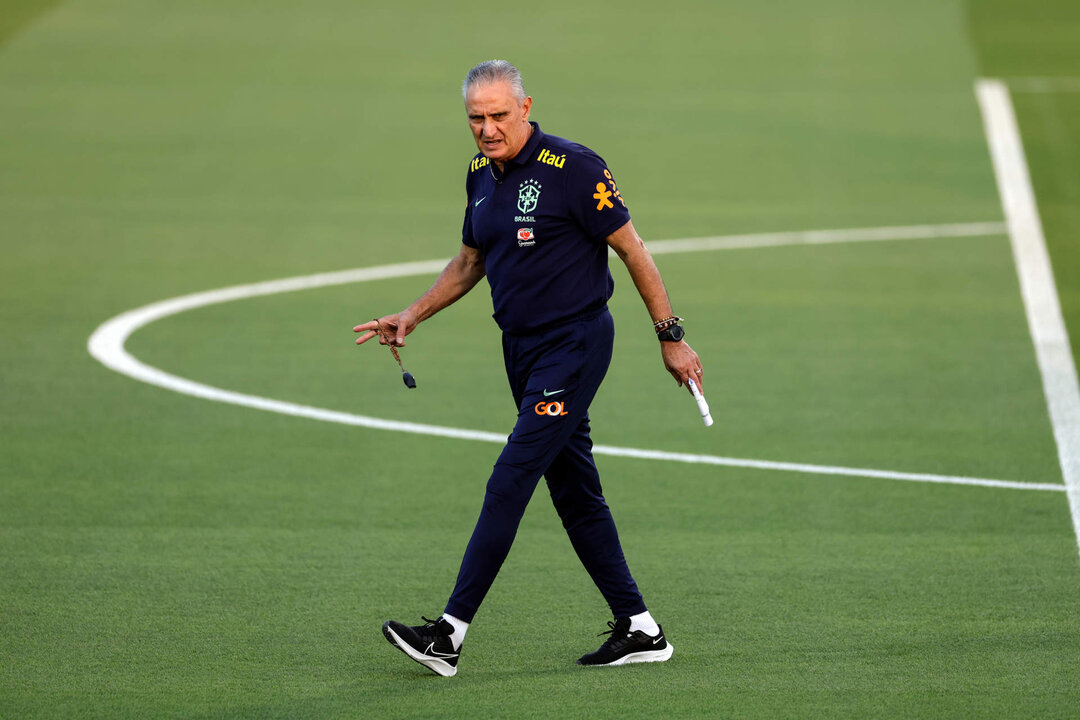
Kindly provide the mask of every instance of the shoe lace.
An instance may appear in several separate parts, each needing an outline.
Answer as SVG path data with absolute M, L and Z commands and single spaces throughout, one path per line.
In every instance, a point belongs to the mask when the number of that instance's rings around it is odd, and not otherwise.
M 434 620 L 421 615 L 426 624 L 418 630 L 425 638 L 431 641 L 435 641 L 439 639 L 448 637 L 453 633 L 446 631 L 449 629 L 448 624 L 444 627 L 445 621 L 441 617 Z
M 426 624 L 421 627 L 416 628 L 418 633 L 425 643 L 435 643 L 441 652 L 450 652 L 453 648 L 450 638 L 451 632 L 448 623 L 440 617 L 434 620 L 421 615 Z
M 618 623 L 609 620 L 607 623 L 609 630 L 599 633 L 598 638 L 607 635 L 611 636 L 602 644 L 602 647 L 608 647 L 615 649 L 630 639 L 629 624 L 620 627 Z

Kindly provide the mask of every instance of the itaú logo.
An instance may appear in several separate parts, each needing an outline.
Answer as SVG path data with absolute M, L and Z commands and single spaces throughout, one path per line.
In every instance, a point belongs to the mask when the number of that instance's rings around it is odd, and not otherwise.
M 535 411 L 537 415 L 545 415 L 555 417 L 560 416 L 564 416 L 568 414 L 564 407 L 563 401 L 547 402 L 541 401 L 535 405 Z

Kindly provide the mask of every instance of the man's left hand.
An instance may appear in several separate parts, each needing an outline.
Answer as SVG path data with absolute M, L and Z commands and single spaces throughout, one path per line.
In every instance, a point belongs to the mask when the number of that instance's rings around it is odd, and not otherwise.
M 684 341 L 677 342 L 660 342 L 664 364 L 668 371 L 677 382 L 680 387 L 686 385 L 689 379 L 693 378 L 699 389 L 703 390 L 703 368 L 697 353 Z M 688 384 L 687 386 L 688 393 L 690 390 Z

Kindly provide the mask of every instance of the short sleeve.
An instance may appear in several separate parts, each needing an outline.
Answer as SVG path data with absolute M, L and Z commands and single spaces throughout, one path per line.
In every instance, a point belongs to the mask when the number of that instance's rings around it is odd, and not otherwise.
M 462 243 L 467 246 L 473 248 L 478 248 L 478 245 L 473 235 L 472 228 L 472 207 L 467 198 L 462 233 Z
M 472 192 L 472 179 L 471 172 L 467 171 L 466 180 L 466 203 L 462 231 L 462 243 L 467 246 L 476 249 L 478 245 L 473 235 L 472 226 L 472 205 L 469 200 Z
M 601 157 L 587 149 L 573 157 L 573 166 L 567 161 L 567 180 L 566 195 L 571 214 L 591 239 L 603 240 L 630 220 L 630 214 L 612 174 Z

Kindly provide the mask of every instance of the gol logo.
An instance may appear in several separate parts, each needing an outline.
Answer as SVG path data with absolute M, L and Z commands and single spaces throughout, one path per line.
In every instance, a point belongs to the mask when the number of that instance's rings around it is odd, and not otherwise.
M 542 401 L 536 404 L 535 409 L 536 414 L 541 415 L 545 415 L 555 417 L 560 416 L 564 416 L 568 414 L 564 407 L 564 403 L 560 401 L 550 402 Z

